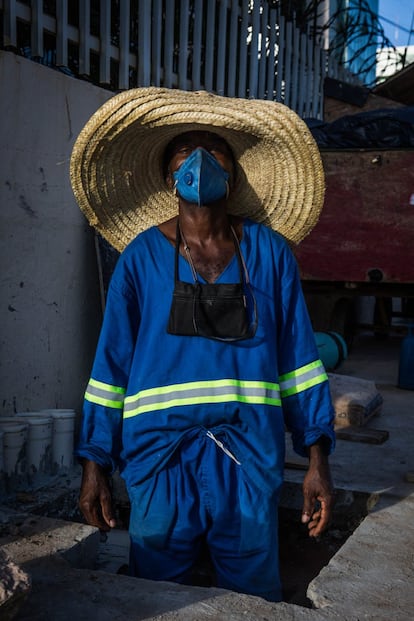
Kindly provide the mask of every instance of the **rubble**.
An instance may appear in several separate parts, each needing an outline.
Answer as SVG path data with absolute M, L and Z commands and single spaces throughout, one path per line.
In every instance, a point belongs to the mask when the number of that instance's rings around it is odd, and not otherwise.
M 0 618 L 4 621 L 11 621 L 15 616 L 31 590 L 31 580 L 29 575 L 7 557 L 5 553 L 0 548 Z

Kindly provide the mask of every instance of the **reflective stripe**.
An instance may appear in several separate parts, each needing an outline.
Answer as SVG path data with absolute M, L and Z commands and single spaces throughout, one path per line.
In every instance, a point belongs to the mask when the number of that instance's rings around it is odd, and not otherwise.
M 87 387 L 85 394 L 85 400 L 96 404 L 119 409 L 123 409 L 124 401 L 125 389 L 121 387 L 115 386 L 98 381 L 91 378 Z
M 240 402 L 254 404 L 263 404 L 277 406 L 281 405 L 279 388 L 278 384 L 258 381 L 245 381 L 229 379 L 185 383 L 160 387 L 141 391 L 135 395 L 128 396 L 125 400 L 124 413 L 125 418 L 132 417 L 142 413 L 189 405 L 215 403 Z
M 282 398 L 285 397 L 302 392 L 307 389 L 328 380 L 328 378 L 325 369 L 320 359 L 293 371 L 279 377 L 281 394 Z

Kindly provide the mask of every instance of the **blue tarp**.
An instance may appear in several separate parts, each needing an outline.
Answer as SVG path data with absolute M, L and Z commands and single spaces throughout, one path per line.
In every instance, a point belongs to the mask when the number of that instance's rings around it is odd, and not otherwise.
M 390 108 L 370 111 L 344 116 L 330 123 L 326 123 L 315 119 L 304 119 L 307 124 L 319 147 L 339 149 L 344 148 L 414 148 L 414 105 L 401 108 L 391 109 Z

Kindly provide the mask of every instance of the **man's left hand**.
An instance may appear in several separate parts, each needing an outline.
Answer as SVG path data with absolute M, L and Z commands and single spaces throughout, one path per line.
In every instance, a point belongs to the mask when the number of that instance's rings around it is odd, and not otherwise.
M 303 491 L 304 501 L 302 513 L 302 523 L 308 524 L 309 536 L 316 538 L 324 532 L 328 526 L 330 522 L 332 514 L 334 501 L 334 493 L 330 471 L 328 459 L 321 446 L 318 442 L 309 448 L 309 468 L 303 483 Z

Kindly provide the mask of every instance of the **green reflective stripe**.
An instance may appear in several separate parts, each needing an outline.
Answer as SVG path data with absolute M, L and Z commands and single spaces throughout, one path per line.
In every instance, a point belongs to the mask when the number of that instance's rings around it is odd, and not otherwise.
M 272 390 L 278 390 L 279 386 L 275 383 L 249 380 L 221 379 L 223 380 L 209 380 L 176 384 L 153 388 L 144 390 L 137 393 L 142 397 L 153 395 L 160 395 L 180 391 L 194 390 L 206 388 L 217 388 L 225 386 L 232 386 L 258 388 L 268 388 Z M 126 398 L 126 402 L 130 401 L 136 397 L 130 396 Z
M 123 407 L 123 402 L 113 401 L 101 398 L 94 395 L 90 395 L 87 391 L 85 394 L 85 400 L 90 402 L 93 403 L 107 407 L 115 408 L 118 409 L 122 409 Z
M 187 405 L 230 402 L 234 401 L 255 404 L 264 404 L 276 406 L 281 406 L 281 399 L 255 399 L 233 394 L 219 397 L 213 397 L 213 396 L 195 399 L 191 398 L 183 399 L 178 399 L 160 403 L 142 406 L 130 411 L 124 412 L 124 418 L 129 418 L 146 412 L 167 409 L 173 407 L 179 407 Z
M 280 383 L 284 382 L 292 378 L 295 378 L 314 369 L 323 367 L 321 360 L 317 360 L 304 366 L 285 374 L 280 376 L 279 379 Z
M 90 378 L 88 386 L 92 386 L 109 392 L 116 393 L 123 395 L 126 393 L 125 388 L 117 386 L 112 385 L 95 380 L 92 378 Z
M 85 400 L 96 404 L 118 409 L 122 409 L 124 404 L 125 389 L 121 387 L 115 386 L 98 381 L 91 378 L 87 387 L 85 394 Z
M 280 376 L 280 386 L 282 398 L 285 397 L 302 392 L 313 386 L 320 384 L 327 380 L 328 378 L 321 360 L 318 360 L 289 373 Z
M 228 379 L 224 380 L 196 382 L 159 387 L 142 391 L 135 395 L 129 396 L 125 399 L 124 417 L 127 418 L 147 412 L 167 409 L 173 407 L 180 407 L 188 405 L 215 403 L 238 402 L 257 404 L 265 404 L 275 406 L 281 406 L 280 392 L 278 384 L 255 381 L 244 381 Z
M 318 376 L 310 380 L 297 385 L 289 389 L 281 391 L 282 398 L 296 394 L 302 392 L 311 387 L 322 383 L 328 379 L 326 373 Z

